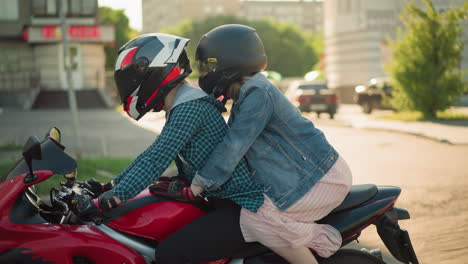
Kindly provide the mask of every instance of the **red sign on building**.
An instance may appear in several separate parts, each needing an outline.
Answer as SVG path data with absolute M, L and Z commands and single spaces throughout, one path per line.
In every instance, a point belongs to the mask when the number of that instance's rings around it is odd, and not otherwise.
M 101 33 L 98 25 L 94 25 L 90 26 L 82 25 L 75 25 L 69 27 L 67 32 L 70 39 L 75 40 L 87 40 L 92 39 L 99 40 L 101 37 Z M 43 26 L 42 29 L 42 36 L 45 40 L 49 40 L 54 39 L 59 40 L 62 38 L 61 27 L 59 26 Z
M 67 31 L 68 38 L 70 41 L 87 42 L 114 42 L 114 29 L 113 25 L 70 25 Z M 56 42 L 62 40 L 62 34 L 61 27 L 57 25 L 49 25 L 47 26 L 35 26 L 27 28 L 24 33 L 24 38 L 26 41 L 35 43 L 40 42 Z

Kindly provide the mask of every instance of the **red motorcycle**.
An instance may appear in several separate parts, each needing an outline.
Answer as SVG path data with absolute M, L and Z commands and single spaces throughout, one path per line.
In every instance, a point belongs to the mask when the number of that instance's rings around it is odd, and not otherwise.
M 84 222 L 72 210 L 77 196 L 85 195 L 89 192 L 76 182 L 76 161 L 64 152 L 65 147 L 60 143 L 60 131 L 53 127 L 41 143 L 36 137 L 30 137 L 24 148 L 23 156 L 7 174 L 0 178 L 0 192 L 3 196 L 0 200 L 0 263 L 81 264 L 105 263 L 132 264 L 155 263 L 155 254 L 158 243 L 183 226 L 205 214 L 206 210 L 210 210 L 209 206 L 172 201 L 153 195 L 146 189 L 137 196 L 104 215 L 104 221 Z M 409 214 L 406 210 L 394 207 L 401 190 L 397 187 L 366 185 L 353 186 L 345 201 L 329 215 L 318 222 L 330 224 L 339 230 L 343 238 L 343 246 L 358 238 L 362 230 L 375 223 L 379 235 L 393 256 L 401 262 L 418 264 L 418 260 L 412 247 L 408 232 L 398 226 L 398 220 L 409 219 Z M 244 251 L 228 258 L 212 262 L 209 264 L 237 264 L 288 263 L 259 243 L 252 243 Z M 380 264 L 384 263 L 378 250 L 371 251 L 348 249 L 341 249 L 328 259 L 317 258 L 321 264 Z M 50 202 L 43 201 L 36 193 L 35 185 L 48 179 L 55 175 L 64 175 L 66 181 L 58 188 L 50 188 Z

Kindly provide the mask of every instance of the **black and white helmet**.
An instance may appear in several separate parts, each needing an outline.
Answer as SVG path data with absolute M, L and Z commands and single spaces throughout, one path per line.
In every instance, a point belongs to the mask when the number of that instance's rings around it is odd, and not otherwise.
M 158 111 L 162 110 L 164 103 L 164 99 L 168 92 L 184 79 L 191 73 L 190 62 L 184 49 L 190 40 L 172 35 L 160 33 L 147 34 L 142 35 L 128 42 L 120 48 L 118 57 L 115 66 L 114 77 L 124 109 L 130 117 L 138 120 L 146 113 L 151 110 Z

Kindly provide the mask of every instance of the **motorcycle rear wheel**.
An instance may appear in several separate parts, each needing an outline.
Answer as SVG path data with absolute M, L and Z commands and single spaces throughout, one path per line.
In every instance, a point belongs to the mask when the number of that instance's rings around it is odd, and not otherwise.
M 333 255 L 329 258 L 318 258 L 318 262 L 321 264 L 385 264 L 384 261 L 368 253 L 363 251 L 352 249 L 340 249 Z

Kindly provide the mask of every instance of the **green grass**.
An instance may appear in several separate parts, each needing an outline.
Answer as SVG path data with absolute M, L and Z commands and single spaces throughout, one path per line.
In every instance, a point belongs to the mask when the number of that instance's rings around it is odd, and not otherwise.
M 378 119 L 391 120 L 408 122 L 417 121 L 434 121 L 434 120 L 424 119 L 422 113 L 418 112 L 395 112 L 394 114 L 378 117 Z M 468 120 L 468 115 L 463 113 L 456 112 L 450 111 L 444 111 L 442 112 L 438 112 L 437 115 L 437 119 L 434 119 L 437 120 Z
M 85 158 L 78 161 L 78 172 L 77 181 L 84 181 L 93 178 L 100 182 L 105 183 L 109 182 L 114 177 L 127 167 L 133 159 L 131 158 L 119 158 L 104 157 L 100 158 Z M 48 195 L 49 191 L 52 187 L 60 188 L 60 182 L 64 182 L 66 181 L 64 177 L 60 175 L 54 175 L 54 176 L 43 182 L 36 185 L 37 190 L 39 195 Z M 0 175 L 4 174 L 14 165 L 15 161 L 11 161 L 0 164 Z
M 9 171 L 10 168 L 14 165 L 16 161 L 15 160 L 11 160 L 11 161 L 1 163 L 0 166 L 0 176 L 2 176 Z
M 4 152 L 15 151 L 21 150 L 23 147 L 23 146 L 12 142 L 8 142 L 0 145 L 0 152 Z

